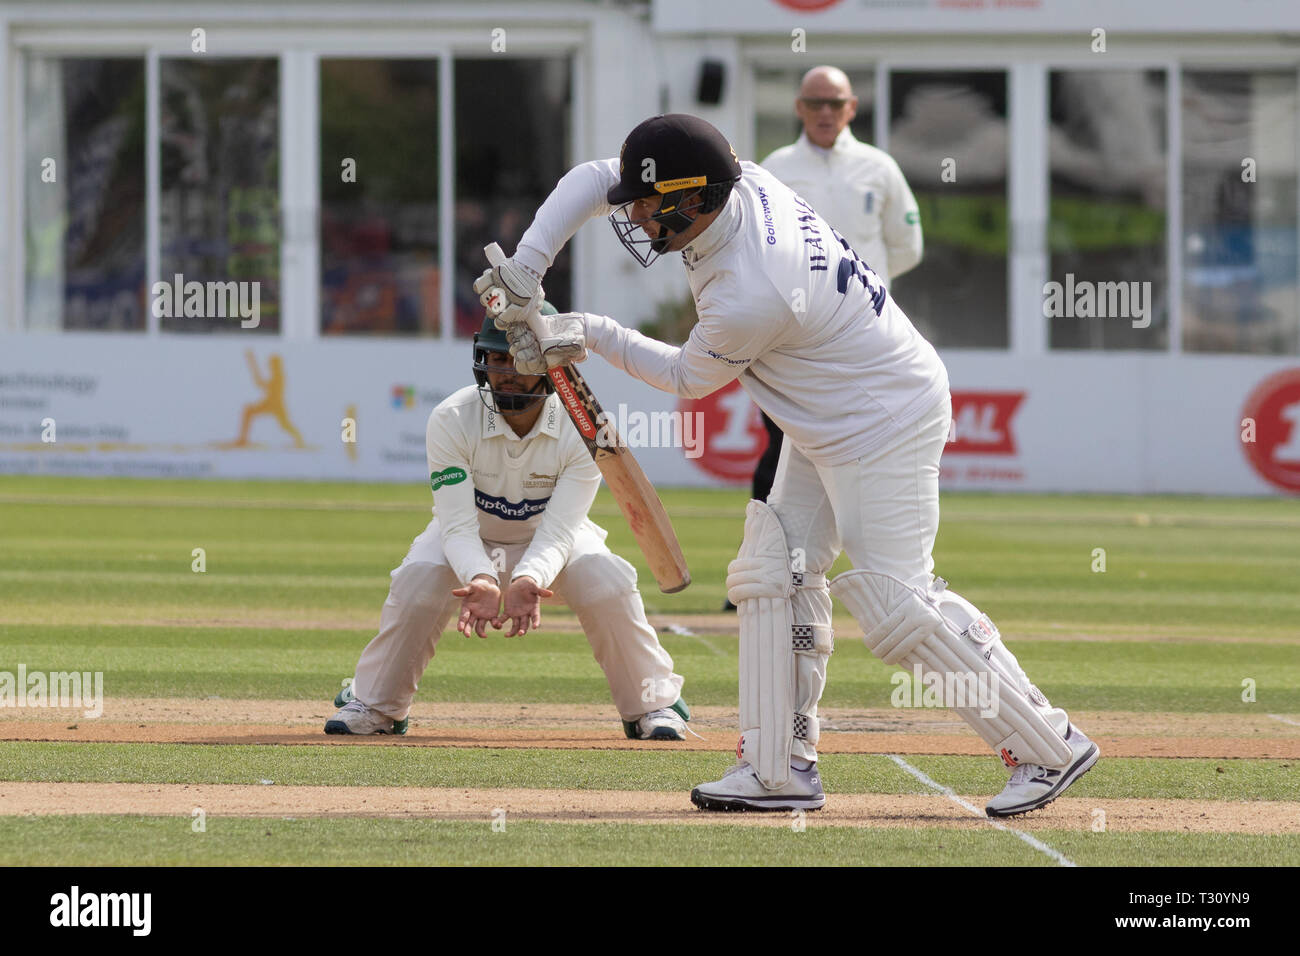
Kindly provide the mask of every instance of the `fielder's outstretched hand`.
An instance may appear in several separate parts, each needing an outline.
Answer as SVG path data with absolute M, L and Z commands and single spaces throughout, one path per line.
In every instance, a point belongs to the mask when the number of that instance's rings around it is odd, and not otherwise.
M 486 638 L 485 628 L 489 623 L 497 630 L 501 630 L 501 593 L 496 581 L 486 576 L 480 575 L 471 580 L 468 585 L 452 590 L 453 595 L 462 599 L 457 629 L 467 637 L 475 633 L 481 638 Z
M 515 579 L 510 583 L 505 596 L 504 611 L 499 619 L 498 626 L 507 620 L 511 621 L 511 629 L 507 632 L 506 637 L 523 636 L 529 628 L 538 629 L 541 623 L 540 602 L 542 598 L 553 597 L 553 591 L 539 586 L 533 578 L 525 575 Z

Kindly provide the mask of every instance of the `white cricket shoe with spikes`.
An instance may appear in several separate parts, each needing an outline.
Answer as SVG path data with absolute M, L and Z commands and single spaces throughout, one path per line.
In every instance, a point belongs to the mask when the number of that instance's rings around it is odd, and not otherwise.
M 662 708 L 643 715 L 636 721 L 637 735 L 640 740 L 673 740 L 678 741 L 686 739 L 686 724 L 680 715 L 672 708 Z
M 1004 790 L 986 804 L 986 814 L 991 817 L 1008 817 L 1038 809 L 1053 801 L 1097 762 L 1100 752 L 1097 745 L 1071 725 L 1065 738 L 1072 751 L 1072 760 L 1063 768 L 1050 768 L 1033 764 L 1023 764 L 1015 768 Z
M 728 770 L 719 781 L 699 785 L 691 793 L 692 803 L 703 810 L 753 811 L 817 810 L 825 804 L 825 798 L 816 764 L 803 771 L 792 764 L 788 782 L 778 789 L 769 789 L 762 784 L 749 762 L 741 761 Z
M 350 698 L 332 718 L 325 723 L 324 732 L 331 735 L 403 735 L 407 732 L 408 719 L 397 721 L 374 710 L 354 698 Z

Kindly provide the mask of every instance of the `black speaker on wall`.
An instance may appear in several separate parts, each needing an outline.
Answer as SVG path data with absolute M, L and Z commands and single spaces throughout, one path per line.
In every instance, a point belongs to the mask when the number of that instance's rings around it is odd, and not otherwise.
M 701 62 L 697 91 L 697 99 L 699 103 L 706 105 L 717 105 L 721 102 L 725 75 L 725 65 L 721 60 L 709 59 Z

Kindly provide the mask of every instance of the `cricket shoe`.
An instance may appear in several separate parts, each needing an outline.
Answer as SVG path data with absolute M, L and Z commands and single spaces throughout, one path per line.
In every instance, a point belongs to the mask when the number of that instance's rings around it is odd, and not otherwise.
M 407 733 L 409 721 L 405 718 L 396 721 L 370 708 L 354 698 L 343 705 L 339 711 L 324 725 L 324 733 L 332 735 L 403 735 Z
M 686 729 L 685 722 L 690 720 L 690 709 L 680 697 L 674 704 L 667 708 L 661 708 L 643 715 L 634 721 L 623 721 L 624 733 L 629 739 L 650 740 L 685 740 Z
M 1050 768 L 1033 764 L 1023 764 L 1016 767 L 1003 791 L 986 804 L 986 814 L 991 817 L 1008 817 L 1028 812 L 1045 806 L 1054 800 L 1097 762 L 1100 752 L 1097 745 L 1071 724 L 1065 738 L 1072 751 L 1072 760 L 1065 768 Z
M 692 803 L 701 809 L 724 811 L 775 811 L 820 809 L 826 802 L 816 763 L 804 770 L 791 766 L 789 779 L 784 786 L 773 790 L 764 786 L 749 762 L 741 761 L 728 770 L 720 780 L 698 786 L 691 793 Z

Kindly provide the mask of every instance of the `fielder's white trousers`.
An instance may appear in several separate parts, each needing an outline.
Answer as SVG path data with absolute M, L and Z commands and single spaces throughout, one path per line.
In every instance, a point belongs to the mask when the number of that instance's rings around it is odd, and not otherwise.
M 656 709 L 670 706 L 678 699 L 684 679 L 673 672 L 673 662 L 646 619 L 633 566 L 606 548 L 603 531 L 589 521 L 577 530 L 569 561 L 551 585 L 556 597 L 543 600 L 546 605 L 566 604 L 574 611 L 610 687 L 612 698 L 621 718 L 630 721 Z M 406 717 L 420 681 L 453 614 L 459 614 L 460 600 L 450 592 L 461 585 L 444 557 L 437 517 L 414 540 L 402 564 L 391 573 L 390 591 L 382 609 L 379 632 L 363 651 L 357 665 L 353 691 L 358 700 L 397 721 Z M 499 547 L 505 552 L 505 583 L 528 545 L 483 542 L 488 553 Z M 488 628 L 489 639 L 504 639 L 504 632 Z
M 915 423 L 900 430 L 894 441 L 867 455 L 839 466 L 815 465 L 786 438 L 768 503 L 777 514 L 791 549 L 803 548 L 807 571 L 826 574 L 842 550 L 847 552 L 854 568 L 889 574 L 910 585 L 928 590 L 933 581 L 933 548 L 938 529 L 940 459 L 950 430 L 951 404 L 947 396 Z M 795 620 L 830 624 L 831 598 L 828 590 L 796 588 Z M 825 661 L 809 675 L 812 688 L 800 688 L 800 697 L 818 701 L 826 679 Z M 793 753 L 806 759 L 816 759 L 814 747 L 795 737 Z M 1049 718 L 1064 735 L 1068 719 L 1064 711 L 1052 707 Z

